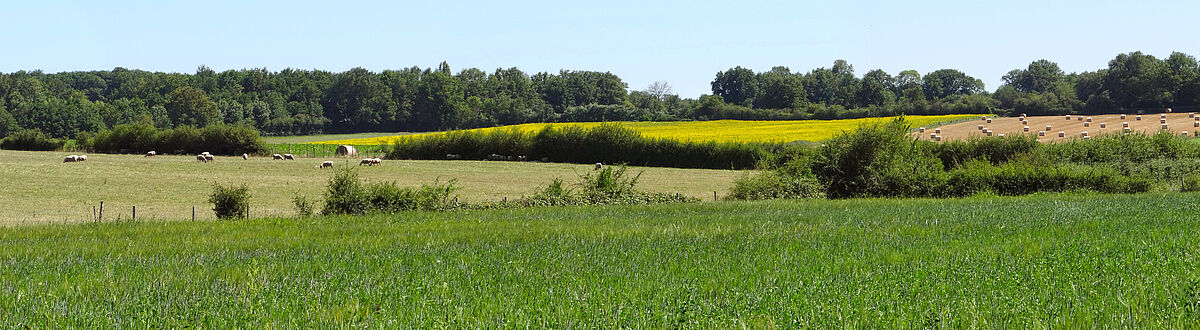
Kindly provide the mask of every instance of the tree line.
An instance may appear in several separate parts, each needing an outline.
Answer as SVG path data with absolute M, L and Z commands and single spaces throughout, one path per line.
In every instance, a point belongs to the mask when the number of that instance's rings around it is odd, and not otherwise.
M 828 119 L 911 114 L 990 113 L 1062 114 L 1067 113 L 1101 113 L 1169 107 L 1195 107 L 1200 101 L 1200 71 L 1194 56 L 1177 52 L 1162 60 L 1140 52 L 1117 55 L 1106 68 L 1082 73 L 1064 73 L 1055 62 L 1040 60 L 1004 75 L 1002 86 L 989 94 L 981 80 L 954 69 L 942 69 L 924 74 L 911 70 L 891 74 L 877 69 L 858 76 L 851 64 L 839 59 L 830 67 L 795 73 L 783 65 L 761 73 L 739 66 L 717 73 L 711 84 L 713 94 L 683 99 L 662 81 L 640 90 L 631 90 L 619 76 L 608 72 L 574 71 L 526 73 L 514 67 L 487 72 L 472 67 L 454 73 L 445 61 L 436 68 L 413 68 L 375 72 L 358 67 L 344 72 L 287 69 L 275 72 L 262 69 L 215 71 L 201 65 L 194 74 L 166 73 L 118 68 L 108 71 L 45 73 L 36 70 L 0 74 L 0 137 L 22 129 L 38 129 L 53 137 L 71 137 L 134 122 L 164 129 L 186 126 L 202 127 L 214 124 L 249 125 L 271 135 L 382 131 L 428 131 L 540 122 L 595 121 L 653 121 L 735 119 Z

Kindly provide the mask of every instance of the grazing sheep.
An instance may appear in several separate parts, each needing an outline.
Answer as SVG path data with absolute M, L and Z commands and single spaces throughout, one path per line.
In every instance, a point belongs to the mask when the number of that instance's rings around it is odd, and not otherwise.
M 924 133 L 925 131 L 925 127 L 919 127 L 919 131 L 920 133 Z
M 980 131 L 984 130 L 984 125 L 977 125 L 977 130 L 981 130 Z
M 368 166 L 373 164 L 374 159 L 368 158 L 363 158 L 365 159 L 361 159 L 359 166 L 365 165 L 369 165 Z
M 1063 138 L 1061 137 L 1065 137 L 1065 132 L 1061 131 L 1058 132 L 1058 137 Z
M 600 170 L 603 166 L 603 164 L 601 163 L 595 163 L 594 166 L 594 170 Z
M 1038 131 L 1038 136 L 1043 137 L 1045 136 L 1046 132 L 1047 131 Z
M 1100 128 L 1106 128 L 1107 124 L 1106 126 L 1106 123 L 1100 123 Z
M 65 163 L 74 162 L 78 161 L 78 156 L 76 155 L 70 155 L 65 157 L 63 162 Z
M 1092 117 L 1087 117 L 1086 116 L 1085 121 L 1090 123 L 1091 121 L 1092 123 Z
M 152 157 L 157 155 L 156 151 L 149 151 L 143 156 L 146 157 Z
M 324 161 L 317 167 L 322 168 L 332 168 L 333 166 L 333 162 L 331 161 Z
M 1126 116 L 1126 114 L 1121 114 L 1120 117 L 1120 119 L 1126 119 L 1127 114 Z
M 1030 131 L 1030 127 L 1028 126 L 1024 126 L 1023 128 L 1023 132 L 1028 132 Z
M 373 160 L 373 164 L 376 165 L 381 165 L 382 163 L 382 159 L 380 158 L 374 158 Z
M 938 128 L 934 130 L 936 132 L 934 133 L 941 134 L 942 130 L 939 128 Z
M 529 157 L 521 155 L 523 156 L 517 156 L 517 161 L 527 161 Z
M 992 119 L 990 118 L 989 117 L 986 121 L 986 123 L 992 123 Z
M 937 135 L 936 133 L 929 133 L 930 139 L 934 139 Z
M 1090 127 L 1090 122 L 1084 122 L 1084 127 Z
M 1065 119 L 1069 121 L 1071 119 L 1071 115 L 1065 115 Z
M 283 156 L 280 154 L 272 154 L 273 160 L 283 160 Z
M 87 156 L 85 155 L 79 155 L 77 158 L 77 160 L 78 162 L 82 162 L 87 160 Z
M 1127 122 L 1122 122 L 1122 126 L 1123 128 L 1127 128 L 1129 127 L 1129 123 Z
M 983 120 L 987 120 L 987 116 L 981 116 L 981 118 L 979 119 Z
M 214 160 L 214 156 L 210 154 L 207 154 L 203 155 L 206 159 L 208 161 L 212 161 Z
M 939 135 L 935 137 L 935 141 L 940 142 L 942 141 L 942 136 Z
M 283 156 L 284 160 L 295 160 L 295 158 L 293 154 L 284 154 Z
M 248 154 L 244 153 L 243 153 L 242 157 L 244 160 L 248 160 Z
M 205 155 L 201 154 L 197 155 L 196 156 L 196 160 L 202 162 L 207 163 L 209 160 Z
M 1142 120 L 1142 116 L 1141 115 L 1137 115 L 1135 118 L 1135 120 L 1139 121 Z
M 1168 128 L 1168 124 L 1162 124 L 1161 127 L 1162 130 L 1167 130 Z
M 1168 113 L 1171 113 L 1172 111 L 1172 109 L 1170 108 L 1166 108 L 1166 110 L 1164 110 Z

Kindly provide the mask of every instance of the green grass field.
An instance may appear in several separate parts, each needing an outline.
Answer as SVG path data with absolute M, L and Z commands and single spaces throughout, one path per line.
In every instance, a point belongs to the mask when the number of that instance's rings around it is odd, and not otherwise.
M 357 165 L 358 159 L 332 158 L 302 158 L 296 161 L 276 161 L 259 156 L 246 161 L 238 157 L 218 157 L 214 162 L 205 164 L 185 156 L 162 156 L 147 158 L 137 155 L 89 154 L 89 161 L 82 163 L 62 163 L 63 152 L 32 152 L 0 150 L 0 180 L 4 194 L 0 200 L 0 225 L 7 225 L 59 221 L 75 222 L 91 220 L 94 207 L 105 201 L 105 219 L 129 218 L 135 205 L 138 218 L 173 219 L 190 219 L 193 205 L 198 219 L 210 219 L 214 217 L 207 199 L 214 183 L 226 185 L 243 183 L 251 187 L 251 217 L 295 215 L 292 197 L 301 194 L 312 200 L 320 199 L 333 170 L 315 168 L 324 160 L 333 160 L 337 167 Z M 361 178 L 374 181 L 394 181 L 403 187 L 454 179 L 462 188 L 458 193 L 462 201 L 499 200 L 527 195 L 556 178 L 571 182 L 580 174 L 591 170 L 591 165 L 521 162 L 448 161 L 415 161 L 398 160 L 384 162 L 382 166 L 360 168 Z M 681 193 L 712 200 L 714 190 L 723 196 L 743 172 L 733 171 L 657 168 L 635 168 L 643 172 L 641 188 L 648 191 Z
M 294 144 L 316 142 L 332 140 L 340 140 L 355 139 L 372 138 L 390 136 L 396 136 L 412 134 L 419 134 L 421 133 L 398 132 L 391 133 L 385 132 L 369 132 L 365 133 L 331 134 L 291 136 L 263 136 L 263 142 L 273 144 Z
M 1064 196 L 1060 195 L 942 200 L 884 200 L 729 202 L 646 206 L 544 208 L 348 217 L 223 221 L 56 224 L 0 228 L 0 328 L 241 327 L 500 328 L 665 327 L 908 328 L 1188 328 L 1200 323 L 1200 231 L 1196 231 L 1200 194 L 1170 194 Z

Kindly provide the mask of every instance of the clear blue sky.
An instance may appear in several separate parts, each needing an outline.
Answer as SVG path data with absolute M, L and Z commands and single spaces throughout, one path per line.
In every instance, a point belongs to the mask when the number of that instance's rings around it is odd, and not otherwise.
M 1200 1 L 1017 1 L 837 1 L 559 1 L 238 1 L 5 1 L 0 6 L 0 72 L 40 69 L 49 72 L 126 68 L 191 73 L 201 64 L 217 70 L 267 67 L 270 71 L 291 68 L 340 71 L 359 66 L 376 71 L 414 66 L 433 67 L 445 59 L 455 71 L 472 66 L 491 71 L 499 67 L 517 67 L 529 73 L 562 69 L 612 71 L 638 91 L 657 79 L 669 82 L 682 97 L 710 93 L 709 84 L 717 71 L 740 65 L 761 71 L 780 64 L 802 73 L 843 58 L 853 64 L 858 75 L 877 68 L 893 73 L 912 68 L 924 73 L 941 68 L 956 68 L 984 81 L 988 90 L 995 90 L 1003 73 L 1042 58 L 1057 62 L 1066 72 L 1099 70 L 1116 54 L 1138 50 L 1163 58 L 1174 50 L 1200 56 Z

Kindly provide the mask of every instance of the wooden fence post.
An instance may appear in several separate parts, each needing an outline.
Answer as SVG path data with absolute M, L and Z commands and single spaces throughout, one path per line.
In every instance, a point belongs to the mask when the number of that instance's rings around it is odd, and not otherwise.
M 196 207 L 192 206 L 192 221 L 195 221 L 195 208 Z
M 99 211 L 98 222 L 102 222 L 103 216 L 104 206 L 104 202 L 102 201 L 100 202 Z
M 136 220 L 136 206 L 132 206 L 132 215 L 131 220 Z

